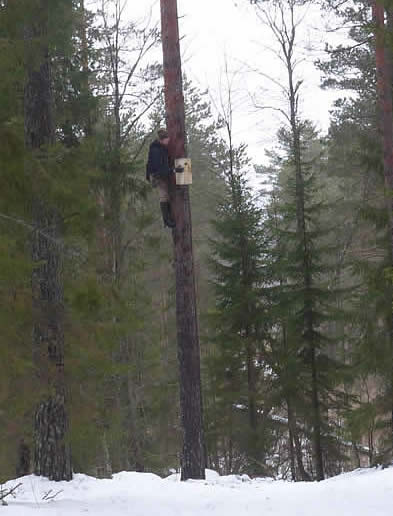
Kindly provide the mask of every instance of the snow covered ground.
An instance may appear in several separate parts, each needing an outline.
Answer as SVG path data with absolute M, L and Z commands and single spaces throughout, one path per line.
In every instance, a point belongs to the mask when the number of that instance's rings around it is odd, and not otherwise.
M 247 476 L 235 476 L 219 477 L 215 472 L 207 471 L 207 481 L 189 481 L 181 484 L 176 474 L 164 479 L 152 474 L 123 473 L 115 474 L 112 480 L 101 480 L 77 474 L 72 482 L 55 483 L 39 477 L 28 476 L 11 482 L 2 487 L 10 488 L 19 482 L 23 483 L 14 498 L 8 498 L 8 506 L 0 507 L 0 516 L 85 516 L 89 514 L 93 516 L 283 516 L 385 516 L 393 514 L 393 468 L 382 470 L 360 470 L 318 483 L 293 483 L 263 479 L 250 480 Z M 60 492 L 52 501 L 42 499 Z

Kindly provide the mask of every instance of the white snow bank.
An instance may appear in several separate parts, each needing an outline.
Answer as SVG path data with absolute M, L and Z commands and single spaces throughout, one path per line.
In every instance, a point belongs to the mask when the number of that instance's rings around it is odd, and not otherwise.
M 22 483 L 15 498 L 8 498 L 8 507 L 0 507 L 0 516 L 76 516 L 165 516 L 364 516 L 385 516 L 393 514 L 393 468 L 382 470 L 360 470 L 339 476 L 320 483 L 292 483 L 267 479 L 251 479 L 246 475 L 233 475 L 222 477 L 208 469 L 206 481 L 181 482 L 176 474 L 162 480 L 158 475 L 125 472 L 114 475 L 112 480 L 99 480 L 83 475 L 75 475 L 73 481 L 56 483 L 41 477 L 28 476 L 8 483 L 2 487 L 9 488 L 18 483 Z M 52 496 L 58 493 L 53 500 L 44 500 L 45 496 Z

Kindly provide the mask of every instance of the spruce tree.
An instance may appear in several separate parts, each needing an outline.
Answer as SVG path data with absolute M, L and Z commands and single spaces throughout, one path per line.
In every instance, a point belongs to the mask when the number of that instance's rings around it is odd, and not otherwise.
M 331 324 L 344 319 L 344 315 L 337 310 L 336 305 L 340 292 L 330 287 L 330 276 L 334 266 L 331 258 L 336 248 L 330 237 L 332 229 L 323 215 L 329 208 L 318 195 L 324 185 L 318 163 L 318 154 L 313 156 L 316 135 L 311 125 L 305 122 L 300 128 L 300 140 L 304 195 L 304 231 L 301 239 L 296 218 L 298 192 L 292 154 L 293 144 L 291 131 L 281 129 L 280 136 L 282 147 L 280 165 L 268 209 L 266 229 L 270 236 L 271 248 L 269 253 L 273 258 L 270 263 L 271 275 L 275 280 L 271 290 L 272 336 L 270 361 L 277 378 L 276 386 L 284 401 L 288 419 L 289 443 L 293 474 L 297 478 L 305 480 L 312 476 L 320 480 L 321 473 L 333 474 L 327 466 L 328 457 L 340 458 L 339 435 L 335 430 L 334 419 L 327 415 L 333 411 L 343 411 L 345 407 L 345 397 L 341 391 L 340 384 L 345 377 L 346 368 L 342 362 L 340 347 L 334 335 L 329 330 Z M 298 434 L 302 434 L 312 445 L 313 463 L 305 466 Z M 305 248 L 309 254 L 305 263 Z
M 343 183 L 346 194 L 342 209 L 346 210 L 347 232 L 346 254 L 353 264 L 353 282 L 360 282 L 359 295 L 354 304 L 356 316 L 353 323 L 359 338 L 350 343 L 349 351 L 355 368 L 358 401 L 348 416 L 350 431 L 368 447 L 369 463 L 390 461 L 392 447 L 391 438 L 392 419 L 391 402 L 392 398 L 391 379 L 392 350 L 391 337 L 392 318 L 391 311 L 391 290 L 389 269 L 391 239 L 388 234 L 389 220 L 386 209 L 390 196 L 384 184 L 383 171 L 383 154 L 378 133 L 377 82 L 375 37 L 381 38 L 381 31 L 376 29 L 369 2 L 357 2 L 348 9 L 342 9 L 338 3 L 328 2 L 328 7 L 336 10 L 350 28 L 349 34 L 354 41 L 354 45 L 330 49 L 330 60 L 318 63 L 325 75 L 324 86 L 351 90 L 357 93 L 357 97 L 341 99 L 337 102 L 330 134 L 330 161 L 337 165 L 332 167 L 333 174 Z M 387 24 L 385 32 L 386 57 L 391 56 L 391 24 Z M 391 9 L 386 5 L 388 18 Z
M 258 206 L 245 176 L 247 161 L 243 145 L 238 148 L 231 146 L 227 149 L 223 173 L 226 183 L 226 190 L 212 224 L 216 233 L 215 239 L 211 241 L 211 266 L 215 290 L 216 305 L 210 317 L 210 331 L 209 340 L 214 347 L 208 360 L 211 383 L 212 410 L 216 413 L 208 435 L 208 441 L 215 449 L 213 456 L 223 456 L 228 473 L 239 469 L 254 474 L 266 474 L 265 455 L 267 449 L 269 433 L 266 424 L 269 410 L 261 410 L 264 405 L 263 393 L 264 365 L 263 358 L 265 330 L 263 289 L 264 285 L 263 254 L 264 242 L 261 225 L 261 210 Z

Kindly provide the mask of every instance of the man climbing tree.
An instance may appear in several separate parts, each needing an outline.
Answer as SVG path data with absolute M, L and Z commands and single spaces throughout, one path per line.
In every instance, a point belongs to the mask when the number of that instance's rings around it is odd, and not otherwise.
M 173 233 L 176 283 L 176 312 L 180 391 L 180 410 L 183 435 L 183 449 L 181 459 L 181 480 L 204 479 L 206 462 L 203 426 L 203 415 L 200 366 L 200 350 L 194 267 L 191 211 L 189 185 L 185 184 L 172 189 L 171 195 L 175 202 L 174 216 L 176 221 L 176 227 Z M 176 160 L 187 158 L 185 123 L 185 111 L 182 76 L 177 0 L 161 0 L 161 37 L 163 49 L 163 65 L 166 120 L 170 142 L 170 156 Z
M 160 129 L 157 134 L 159 139 L 154 140 L 150 146 L 147 166 L 146 169 L 146 177 L 148 181 L 152 180 L 153 187 L 158 188 L 161 209 L 164 225 L 165 227 L 174 228 L 176 225 L 171 213 L 169 190 L 169 186 L 173 177 L 174 170 L 171 164 L 171 159 L 168 152 L 168 148 L 170 140 L 168 133 L 165 129 Z M 179 167 L 174 171 L 179 172 L 183 172 L 183 168 Z

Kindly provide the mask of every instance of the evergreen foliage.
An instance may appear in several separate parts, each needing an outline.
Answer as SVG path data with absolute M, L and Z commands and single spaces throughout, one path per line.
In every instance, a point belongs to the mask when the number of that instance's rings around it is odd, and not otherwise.
M 225 165 L 222 172 L 225 178 L 226 188 L 212 224 L 218 237 L 211 241 L 211 261 L 216 303 L 210 315 L 211 331 L 209 341 L 214 347 L 207 358 L 211 389 L 213 420 L 207 436 L 212 450 L 212 465 L 220 469 L 221 463 L 214 457 L 225 457 L 223 470 L 228 473 L 240 470 L 267 475 L 268 469 L 265 465 L 270 436 L 268 420 L 269 411 L 264 405 L 263 390 L 267 390 L 264 375 L 264 342 L 266 322 L 265 317 L 266 306 L 263 297 L 265 274 L 263 259 L 265 242 L 262 227 L 261 209 L 259 208 L 245 177 L 247 162 L 244 146 L 228 149 L 223 161 Z
M 253 161 L 245 146 L 232 143 L 232 106 L 221 117 L 214 117 L 207 92 L 200 91 L 187 76 L 184 81 L 188 151 L 193 163 L 192 196 L 196 282 L 202 341 L 202 372 L 208 466 L 224 473 L 243 473 L 306 480 L 318 479 L 360 466 L 392 462 L 393 361 L 392 318 L 393 289 L 390 223 L 386 206 L 392 195 L 385 187 L 377 114 L 374 28 L 368 1 L 338 2 L 324 2 L 349 29 L 354 45 L 327 48 L 329 59 L 316 63 L 323 74 L 323 87 L 354 92 L 336 101 L 327 137 L 322 137 L 296 111 L 279 131 L 267 165 L 256 167 L 257 175 L 265 180 L 262 196 L 247 181 Z M 122 19 L 117 0 L 102 3 L 103 11 L 89 12 L 83 1 L 53 0 L 46 2 L 50 21 L 47 35 L 33 38 L 27 50 L 24 44 L 24 25 L 37 23 L 38 0 L 0 2 L 0 387 L 0 480 L 12 478 L 20 471 L 20 450 L 29 448 L 33 459 L 33 423 L 35 408 L 48 389 L 46 379 L 38 379 L 32 352 L 32 331 L 36 322 L 31 280 L 33 272 L 46 264 L 33 262 L 31 249 L 37 235 L 51 240 L 63 262 L 65 365 L 74 471 L 105 477 L 122 470 L 153 471 L 163 475 L 180 466 L 180 436 L 173 253 L 170 235 L 162 229 L 156 192 L 144 180 L 148 145 L 165 119 L 161 66 L 150 53 L 159 43 L 158 29 Z M 26 145 L 24 93 L 27 65 L 34 71 L 46 44 L 49 51 L 54 141 L 34 150 Z M 37 199 L 57 215 L 60 231 L 38 226 L 32 210 Z M 256 7 L 301 6 L 308 2 L 251 2 Z M 300 84 L 295 81 L 291 98 L 297 106 Z M 389 27 L 386 44 L 390 52 L 393 41 Z

